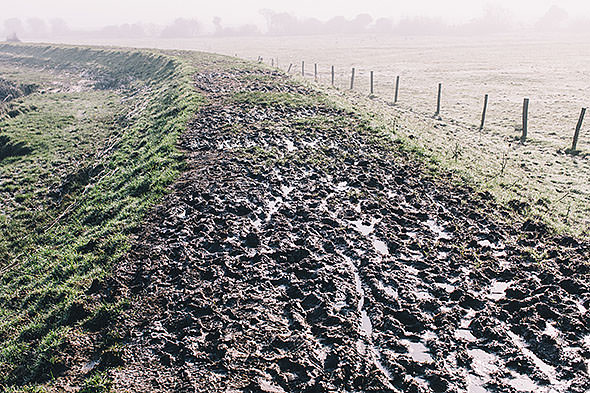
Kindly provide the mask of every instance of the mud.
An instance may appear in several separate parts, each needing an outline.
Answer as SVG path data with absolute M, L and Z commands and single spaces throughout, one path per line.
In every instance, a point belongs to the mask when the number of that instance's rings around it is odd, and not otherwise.
M 128 257 L 115 271 L 117 297 L 131 297 L 131 307 L 119 329 L 125 338 L 122 367 L 109 371 L 116 391 L 193 392 L 243 391 L 248 392 L 321 391 L 464 392 L 586 392 L 590 387 L 590 348 L 588 243 L 554 235 L 541 224 L 520 221 L 510 225 L 512 213 L 465 186 L 453 186 L 445 173 L 435 178 L 411 157 L 396 147 L 390 138 L 373 131 L 360 116 L 327 106 L 278 105 L 234 103 L 233 93 L 254 91 L 317 94 L 287 81 L 282 75 L 255 71 L 234 71 L 230 73 L 202 73 L 195 77 L 196 86 L 209 100 L 199 112 L 181 141 L 189 167 L 163 202 L 153 211 Z M 85 370 L 100 366 L 101 360 L 92 360 Z

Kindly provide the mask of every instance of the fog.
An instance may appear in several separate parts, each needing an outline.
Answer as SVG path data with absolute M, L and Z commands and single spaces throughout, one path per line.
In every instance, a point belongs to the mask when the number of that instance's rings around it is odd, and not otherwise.
M 343 3 L 335 0 L 321 1 L 302 0 L 297 2 L 259 0 L 249 1 L 228 0 L 213 2 L 170 0 L 163 2 L 128 0 L 93 2 L 64 0 L 51 2 L 32 0 L 25 2 L 13 2 L 3 5 L 0 20 L 0 39 L 16 34 L 22 40 L 49 40 L 57 38 L 100 38 L 104 39 L 133 38 L 189 38 L 201 36 L 304 35 L 380 33 L 395 35 L 452 35 L 464 36 L 513 33 L 520 31 L 537 32 L 567 32 L 590 33 L 590 3 L 578 1 L 509 0 L 485 1 L 451 0 L 444 1 L 426 0 L 384 2 L 373 0 Z

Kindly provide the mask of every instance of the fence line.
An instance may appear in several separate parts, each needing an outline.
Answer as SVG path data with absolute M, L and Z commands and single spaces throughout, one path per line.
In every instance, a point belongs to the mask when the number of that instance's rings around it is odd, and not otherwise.
M 522 111 L 522 132 L 519 139 L 521 143 L 525 143 L 528 137 L 529 129 L 528 125 L 529 121 L 529 113 L 530 99 L 524 97 Z M 585 114 L 587 109 L 583 107 L 575 130 L 571 148 L 566 149 L 567 153 L 575 154 L 579 152 L 577 148 Z M 436 99 L 436 110 L 433 117 L 440 118 L 442 107 L 442 83 L 438 83 Z M 489 94 L 485 94 L 483 108 L 479 130 L 484 130 L 489 102 Z M 399 74 L 395 80 L 394 87 L 393 104 L 399 103 L 400 89 L 400 84 L 401 80 Z M 375 75 L 374 71 L 369 71 L 369 93 L 372 97 L 375 93 Z M 358 75 L 356 67 L 352 67 L 350 77 L 350 90 L 354 90 L 356 78 Z M 335 87 L 336 72 L 334 65 L 330 66 L 331 86 Z M 318 64 L 314 62 L 314 81 L 320 82 L 320 73 L 318 70 Z M 305 62 L 302 60 L 302 77 L 305 77 Z M 291 73 L 292 63 L 288 67 L 287 74 Z M 258 57 L 258 61 L 262 62 L 262 57 Z M 271 67 L 274 63 L 271 60 Z

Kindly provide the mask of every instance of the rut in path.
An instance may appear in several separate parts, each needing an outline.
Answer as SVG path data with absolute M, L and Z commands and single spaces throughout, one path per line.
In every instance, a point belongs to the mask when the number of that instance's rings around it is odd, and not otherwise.
M 496 217 L 508 214 L 487 196 L 428 175 L 423 167 L 357 115 L 323 104 L 292 103 L 283 105 L 240 97 L 286 97 L 318 94 L 274 73 L 261 70 L 198 74 L 194 80 L 207 99 L 180 143 L 187 155 L 188 169 L 147 221 L 144 232 L 116 273 L 121 296 L 132 296 L 132 306 L 120 328 L 126 335 L 124 367 L 110 371 L 116 390 L 170 392 L 267 391 L 404 391 L 497 391 L 584 392 L 589 388 L 590 337 L 588 283 L 588 245 L 567 237 L 551 237 L 543 226 L 529 221 L 512 228 Z

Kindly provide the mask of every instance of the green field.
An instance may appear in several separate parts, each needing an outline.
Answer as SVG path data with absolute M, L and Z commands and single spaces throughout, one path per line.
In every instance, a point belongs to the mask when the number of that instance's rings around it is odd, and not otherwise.
M 177 138 L 200 103 L 200 98 L 190 86 L 195 66 L 174 56 L 155 52 L 48 46 L 0 45 L 0 77 L 5 85 L 17 92 L 27 85 L 33 88 L 7 98 L 0 106 L 0 249 L 0 390 L 48 382 L 63 369 L 65 341 L 80 332 L 96 330 L 96 325 L 114 316 L 122 305 L 109 303 L 89 295 L 91 285 L 108 277 L 110 266 L 127 250 L 129 237 L 141 229 L 140 224 L 146 212 L 163 194 L 182 169 L 181 155 L 176 146 Z M 110 345 L 110 337 L 105 337 L 104 346 Z

